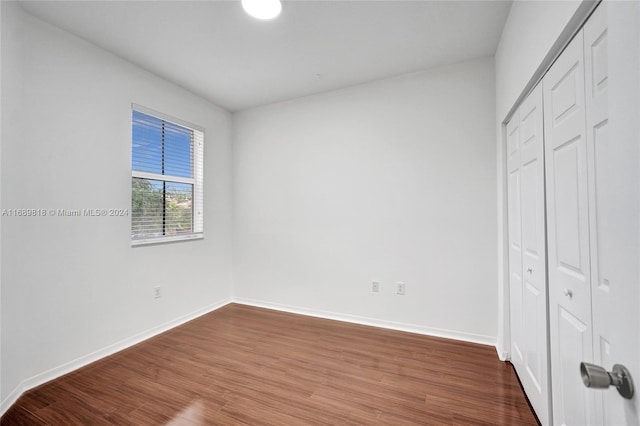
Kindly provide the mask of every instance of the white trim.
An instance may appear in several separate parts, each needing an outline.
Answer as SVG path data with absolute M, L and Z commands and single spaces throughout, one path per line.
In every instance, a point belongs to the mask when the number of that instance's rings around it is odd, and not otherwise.
M 363 325 L 430 336 L 438 337 L 492 346 L 496 347 L 496 337 L 471 333 L 436 328 L 413 324 L 390 321 L 320 310 L 268 302 L 264 301 L 239 297 L 234 297 L 232 302 L 245 305 L 270 309 L 297 314 Z
M 504 362 L 508 361 L 510 362 L 511 361 L 510 354 L 509 352 L 504 351 L 498 346 L 496 346 L 496 349 L 499 360 Z
M 183 234 L 170 236 L 150 237 L 148 238 L 131 240 L 131 246 L 133 247 L 167 243 L 184 241 L 199 240 L 204 239 L 203 233 L 190 233 L 188 234 Z
M 26 379 L 21 382 L 0 404 L 0 416 L 4 414 L 8 408 L 12 406 L 23 393 L 27 391 L 85 366 L 106 357 L 128 348 L 167 331 L 227 305 L 233 302 L 230 297 L 210 305 L 204 307 L 192 312 L 139 333 L 98 350 Z
M 204 209 L 204 192 L 203 188 L 204 184 L 204 133 L 201 131 L 194 131 L 193 134 L 194 154 L 193 163 L 194 171 L 193 175 L 194 179 L 193 196 L 193 231 L 197 233 L 204 233 L 204 217 L 203 213 Z
M 195 179 L 175 176 L 169 175 L 165 175 L 153 173 L 138 171 L 132 171 L 132 178 L 138 178 L 154 180 L 181 183 L 195 185 Z
M 500 135 L 497 150 L 497 157 L 498 211 L 498 296 L 499 317 L 497 347 L 499 358 L 503 361 L 510 360 L 511 342 L 510 332 L 511 328 L 510 301 L 509 270 L 508 239 L 507 181 L 506 136 L 506 123 L 500 124 Z

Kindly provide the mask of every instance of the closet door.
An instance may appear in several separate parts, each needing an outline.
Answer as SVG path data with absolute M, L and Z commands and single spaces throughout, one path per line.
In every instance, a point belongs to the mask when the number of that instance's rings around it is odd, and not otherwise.
M 589 182 L 590 244 L 592 287 L 593 351 L 594 363 L 610 370 L 613 364 L 611 349 L 609 320 L 616 310 L 611 304 L 611 281 L 617 282 L 615 268 L 620 266 L 617 259 L 611 259 L 607 252 L 614 241 L 610 240 L 615 236 L 615 217 L 610 217 L 616 214 L 614 193 L 619 191 L 616 187 L 606 187 L 617 183 L 610 180 L 617 167 L 615 163 L 615 154 L 608 136 L 608 95 L 607 30 L 606 7 L 600 6 L 584 26 L 585 78 L 586 133 Z M 607 392 L 596 396 L 595 417 L 600 425 L 606 414 L 604 397 L 608 399 L 608 404 L 615 404 L 623 400 L 614 392 Z M 625 424 L 619 419 L 613 424 Z
M 596 392 L 583 387 L 578 367 L 582 361 L 592 362 L 592 335 L 591 282 L 589 240 L 589 209 L 587 179 L 587 145 L 585 131 L 585 115 L 583 35 L 580 31 L 547 73 L 543 81 L 544 112 L 545 120 L 546 182 L 548 233 L 550 342 L 551 352 L 554 425 L 585 425 L 594 423 L 593 409 Z
M 545 227 L 544 160 L 542 98 L 542 87 L 537 87 L 521 105 L 507 126 L 508 162 L 508 191 L 510 275 L 510 286 L 512 361 L 529 399 L 542 424 L 550 424 L 549 364 L 548 359 Z
M 639 204 L 640 192 L 639 165 L 638 106 L 631 107 L 629 93 L 639 94 L 640 78 L 638 71 L 639 57 L 639 41 L 640 6 L 636 3 L 603 3 L 584 26 L 587 143 L 592 291 L 594 362 L 611 372 L 613 364 L 622 364 L 628 369 L 635 382 L 636 396 L 632 399 L 623 399 L 614 388 L 603 391 L 592 390 L 596 395 L 597 420 L 606 425 L 640 425 L 640 401 L 637 393 L 640 382 L 640 292 L 638 232 L 640 228 L 640 215 Z M 606 19 L 609 14 L 613 15 L 611 20 Z M 615 99 L 610 106 L 609 99 Z

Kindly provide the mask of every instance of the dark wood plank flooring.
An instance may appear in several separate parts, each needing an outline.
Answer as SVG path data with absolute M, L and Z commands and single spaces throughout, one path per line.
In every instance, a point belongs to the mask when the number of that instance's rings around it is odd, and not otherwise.
M 297 315 L 235 304 L 231 304 L 170 331 L 27 392 L 2 416 L 1 425 L 99 425 L 103 424 L 134 425 L 267 425 L 376 425 L 538 425 L 537 421 L 528 404 L 510 364 L 499 361 L 493 347 Z

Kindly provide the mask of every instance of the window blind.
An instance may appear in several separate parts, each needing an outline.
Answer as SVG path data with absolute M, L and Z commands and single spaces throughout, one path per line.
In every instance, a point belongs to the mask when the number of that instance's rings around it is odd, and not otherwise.
M 133 244 L 142 243 L 201 238 L 203 234 L 203 154 L 204 135 L 203 131 L 184 124 L 179 120 L 168 117 L 158 113 L 154 113 L 135 105 L 132 114 L 132 213 L 131 231 Z

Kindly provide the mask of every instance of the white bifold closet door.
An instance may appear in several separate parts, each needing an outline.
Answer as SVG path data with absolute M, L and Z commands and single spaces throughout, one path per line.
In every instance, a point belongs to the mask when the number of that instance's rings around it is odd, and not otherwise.
M 538 86 L 520 106 L 507 125 L 508 210 L 509 244 L 511 343 L 511 359 L 527 395 L 542 425 L 550 424 L 550 404 L 547 332 L 548 327 L 547 314 L 544 167 L 542 88 Z
M 587 177 L 587 151 L 585 109 L 583 45 L 583 31 L 576 36 L 549 71 L 543 80 L 544 90 L 546 165 L 547 186 L 549 278 L 551 356 L 553 375 L 554 425 L 581 425 L 594 424 L 592 409 L 595 403 L 595 392 L 588 390 L 582 385 L 578 367 L 582 361 L 592 362 L 592 336 L 591 279 L 589 241 L 589 207 Z
M 594 362 L 610 371 L 614 364 L 625 365 L 635 380 L 636 394 L 633 399 L 623 399 L 614 388 L 596 393 L 595 415 L 597 422 L 606 425 L 640 425 L 640 198 L 640 140 L 640 4 L 636 2 L 606 2 L 601 5 L 584 27 L 587 142 L 587 155 L 592 291 Z
M 638 208 L 638 122 L 618 119 L 626 115 L 624 99 L 629 96 L 624 91 L 639 87 L 637 69 L 629 69 L 630 58 L 638 58 L 638 53 L 623 47 L 638 45 L 620 36 L 626 31 L 637 35 L 636 22 L 622 24 L 627 18 L 622 8 L 637 14 L 637 5 L 603 2 L 547 73 L 543 81 L 548 236 L 550 343 L 554 425 L 636 425 L 640 423 L 637 393 L 634 399 L 623 399 L 613 387 L 607 390 L 587 389 L 582 382 L 579 366 L 582 361 L 598 364 L 610 372 L 614 364 L 624 364 L 634 377 L 637 388 L 640 378 L 640 335 L 638 315 L 639 296 L 638 267 L 638 223 L 640 219 Z M 614 30 L 617 39 L 615 59 L 609 57 L 610 46 L 609 9 L 617 13 Z M 615 84 L 617 117 L 610 116 L 609 94 Z M 630 128 L 635 130 L 622 139 L 611 136 Z M 617 75 L 609 74 L 612 63 L 616 65 Z M 632 78 L 624 84 L 621 76 Z

